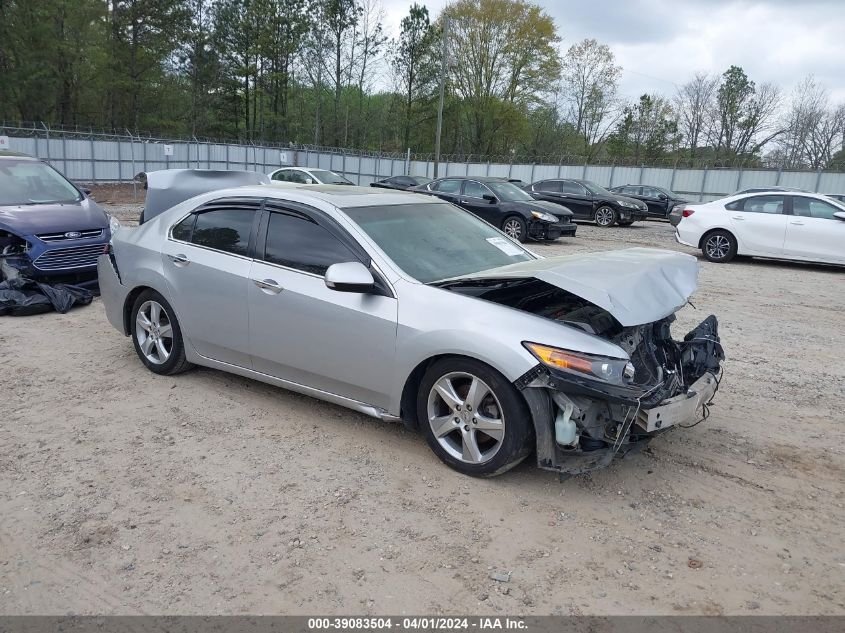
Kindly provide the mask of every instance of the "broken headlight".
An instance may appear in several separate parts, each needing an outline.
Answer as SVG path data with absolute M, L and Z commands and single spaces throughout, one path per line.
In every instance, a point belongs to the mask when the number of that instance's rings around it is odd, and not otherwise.
M 551 214 L 543 212 L 535 211 L 530 211 L 533 218 L 541 220 L 547 222 L 555 223 L 559 220 L 557 217 Z
M 122 226 L 117 218 L 111 215 L 108 216 L 109 222 L 109 228 L 112 235 L 116 233 Z
M 548 367 L 569 372 L 593 379 L 616 384 L 630 384 L 634 378 L 635 368 L 627 359 L 616 359 L 570 351 L 530 342 L 524 342 L 523 345 L 542 363 Z

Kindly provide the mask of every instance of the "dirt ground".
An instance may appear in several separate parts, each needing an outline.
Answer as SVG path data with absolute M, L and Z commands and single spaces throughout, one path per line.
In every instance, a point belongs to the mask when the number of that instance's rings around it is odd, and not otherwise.
M 728 265 L 701 264 L 700 288 L 675 325 L 681 335 L 710 313 L 718 314 L 727 357 L 725 378 L 708 421 L 658 438 L 647 452 L 605 470 L 563 482 L 528 461 L 499 479 L 475 480 L 448 470 L 428 449 L 422 436 L 335 406 L 217 371 L 200 369 L 171 379 L 145 371 L 128 341 L 108 326 L 100 301 L 69 313 L 0 320 L 0 614 L 410 613 L 557 614 L 845 614 L 845 281 L 845 271 L 819 266 L 747 260 Z M 535 249 L 547 255 L 644 245 L 678 249 L 667 223 L 650 222 L 622 230 L 580 226 L 578 236 Z M 123 200 L 111 209 L 127 221 L 136 216 L 138 208 Z M 490 579 L 495 572 L 511 572 L 508 583 Z

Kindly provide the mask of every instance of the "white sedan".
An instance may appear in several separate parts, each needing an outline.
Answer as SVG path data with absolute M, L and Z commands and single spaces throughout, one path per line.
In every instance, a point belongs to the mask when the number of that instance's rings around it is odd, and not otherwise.
M 708 203 L 683 206 L 676 229 L 677 242 L 700 249 L 707 260 L 720 263 L 728 262 L 738 255 L 742 255 L 837 264 L 845 264 L 845 204 L 819 194 L 796 192 L 771 192 L 735 195 Z
M 352 185 L 354 184 L 343 176 L 328 170 L 315 168 L 295 167 L 283 167 L 268 174 L 272 181 L 291 182 L 301 184 L 315 184 Z

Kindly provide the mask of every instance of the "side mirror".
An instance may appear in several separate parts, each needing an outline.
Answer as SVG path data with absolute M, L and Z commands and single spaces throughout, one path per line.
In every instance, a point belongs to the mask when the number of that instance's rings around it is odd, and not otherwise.
M 844 221 L 845 221 L 845 212 L 834 212 L 833 217 L 839 220 Z
M 310 178 L 305 178 L 305 184 L 314 184 L 314 181 Z
M 346 262 L 331 265 L 327 270 L 324 277 L 326 286 L 331 289 L 341 292 L 368 293 L 373 291 L 375 286 L 375 280 L 372 274 L 364 265 L 359 262 Z
M 660 193 L 659 195 L 658 193 L 658 199 L 662 201 L 664 201 L 668 200 L 668 196 L 667 196 L 664 194 Z
M 496 196 L 489 194 L 485 194 L 484 196 L 483 194 L 483 199 L 487 201 L 491 204 L 493 204 L 497 202 L 498 201 L 496 197 Z

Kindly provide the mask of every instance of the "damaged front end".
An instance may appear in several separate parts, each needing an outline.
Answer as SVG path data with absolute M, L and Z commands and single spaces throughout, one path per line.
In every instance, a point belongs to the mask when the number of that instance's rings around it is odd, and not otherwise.
M 677 426 L 692 426 L 708 416 L 708 408 L 719 386 L 723 354 L 716 317 L 711 315 L 678 342 L 669 335 L 674 315 L 646 325 L 623 328 L 609 339 L 629 353 L 630 361 L 619 359 L 591 359 L 593 364 L 625 363 L 624 373 L 610 371 L 606 379 L 588 375 L 575 359 L 565 357 L 557 361 L 553 356 L 539 357 L 540 363 L 514 384 L 523 392 L 537 420 L 554 421 L 534 426 L 548 428 L 548 433 L 537 432 L 538 463 L 541 467 L 569 474 L 578 474 L 608 465 L 613 459 L 643 449 L 652 438 Z
M 11 232 L 0 229 L 0 280 L 7 279 L 13 279 L 23 276 L 28 276 L 32 270 L 32 260 L 29 255 L 32 246 L 27 241 Z
M 610 342 L 619 351 L 616 357 L 591 356 L 574 348 L 554 347 L 526 336 L 523 345 L 539 363 L 514 382 L 531 409 L 536 434 L 538 466 L 567 474 L 578 474 L 608 465 L 613 459 L 643 449 L 652 438 L 676 426 L 690 426 L 704 419 L 721 378 L 723 355 L 716 316 L 709 316 L 679 341 L 670 334 L 676 311 L 685 305 L 697 286 L 697 262 L 685 254 L 647 249 L 630 249 L 608 253 L 595 253 L 527 262 L 440 283 L 440 287 L 543 317 Z

